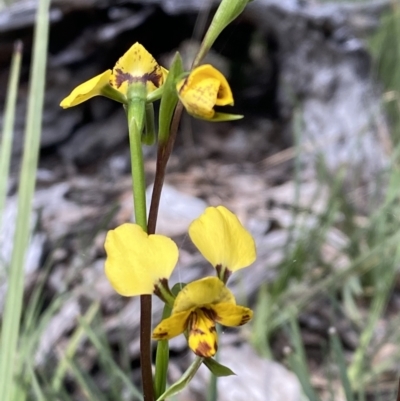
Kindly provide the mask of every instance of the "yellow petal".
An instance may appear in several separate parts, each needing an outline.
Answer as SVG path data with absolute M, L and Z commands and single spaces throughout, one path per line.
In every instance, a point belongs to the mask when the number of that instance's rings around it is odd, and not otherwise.
M 167 340 L 172 338 L 184 332 L 186 328 L 188 318 L 192 310 L 187 310 L 174 314 L 170 317 L 161 321 L 153 331 L 152 338 L 156 340 Z
M 233 105 L 234 101 L 230 87 L 224 75 L 212 66 L 208 64 L 197 67 L 193 70 L 186 79 L 181 80 L 177 85 L 177 89 L 180 99 L 189 113 L 197 117 L 205 119 L 212 119 L 215 113 L 212 107 L 216 106 Z
M 172 312 L 173 314 L 198 307 L 206 306 L 223 302 L 232 304 L 236 303 L 233 295 L 220 279 L 216 277 L 207 277 L 188 284 L 179 292 L 175 300 Z
M 143 231 L 139 225 L 135 224 L 126 223 L 108 232 L 105 243 L 105 247 L 107 255 L 105 266 L 105 272 L 108 279 L 115 290 L 120 294 L 126 296 L 131 296 L 145 294 L 153 294 L 154 286 L 161 280 L 169 278 L 178 260 L 178 249 L 175 243 L 170 239 L 161 235 L 149 235 Z
M 189 76 L 186 81 L 184 80 L 177 84 L 177 88 L 180 100 L 181 100 L 188 113 L 204 119 L 211 119 L 216 111 L 212 110 L 216 103 L 219 85 L 219 81 L 213 78 L 206 78 L 196 83 L 191 82 L 191 76 Z
M 218 347 L 217 341 L 218 337 L 213 319 L 214 313 L 210 310 L 203 308 L 201 309 L 197 309 L 193 312 L 191 314 L 188 320 L 188 343 L 190 347 L 196 355 L 206 358 L 214 356 L 217 351 Z
M 101 92 L 104 87 L 109 85 L 109 81 L 111 74 L 111 70 L 108 70 L 81 84 L 72 91 L 70 95 L 63 99 L 60 105 L 63 109 L 67 108 L 72 107 L 84 102 L 89 99 L 95 96 L 101 95 Z
M 163 84 L 167 71 L 159 65 L 150 53 L 140 44 L 137 41 L 118 61 L 113 69 L 112 75 L 110 81 L 111 85 L 116 89 L 126 95 L 130 83 L 137 82 L 142 82 L 146 84 L 148 93 L 152 92 Z
M 215 321 L 225 326 L 233 327 L 234 326 L 240 326 L 246 323 L 251 319 L 253 315 L 253 311 L 250 309 L 242 306 L 234 305 L 230 303 L 218 303 L 220 304 L 213 305 L 212 308 L 216 315 L 215 317 Z
M 220 267 L 226 268 L 232 272 L 250 265 L 256 258 L 256 250 L 254 240 L 250 234 L 242 225 L 236 216 L 222 205 L 217 207 L 208 207 L 203 214 L 190 225 L 189 230 L 190 238 L 202 254 L 215 268 Z

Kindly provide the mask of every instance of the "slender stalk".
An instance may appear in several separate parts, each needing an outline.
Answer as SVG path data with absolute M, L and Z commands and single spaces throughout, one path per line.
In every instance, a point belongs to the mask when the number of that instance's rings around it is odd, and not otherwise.
M 399 377 L 398 389 L 397 396 L 396 400 L 399 401 L 400 401 L 400 379 Z
M 144 231 L 147 231 L 146 209 L 144 164 L 143 157 L 141 139 L 141 132 L 138 128 L 137 121 L 135 117 L 135 105 L 131 103 L 128 107 L 128 120 L 131 158 L 131 167 L 135 217 L 136 223 L 140 225 Z M 143 395 L 145 401 L 154 401 L 154 395 L 151 359 L 151 330 L 152 302 L 151 295 L 141 295 L 140 300 L 140 347 L 141 353 L 140 357 L 142 378 Z
M 158 211 L 162 189 L 164 181 L 167 163 L 172 152 L 176 137 L 183 109 L 182 103 L 178 101 L 171 124 L 170 134 L 166 143 L 165 144 L 159 144 L 157 158 L 156 170 L 150 207 L 148 223 L 148 234 L 155 233 Z

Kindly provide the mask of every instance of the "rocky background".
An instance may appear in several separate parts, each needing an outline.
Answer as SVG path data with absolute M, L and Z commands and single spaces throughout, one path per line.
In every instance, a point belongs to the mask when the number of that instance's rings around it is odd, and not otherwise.
M 305 226 L 314 227 L 315 217 L 329 208 L 330 185 L 317 179 L 322 169 L 328 178 L 343 174 L 345 195 L 360 216 L 365 216 L 382 200 L 392 146 L 386 119 L 381 106 L 381 90 L 372 73 L 372 60 L 365 43 L 366 36 L 378 27 L 380 15 L 390 6 L 388 2 L 341 4 L 288 0 L 254 0 L 237 20 L 228 27 L 217 41 L 207 59 L 229 77 L 235 99 L 232 112 L 246 115 L 240 122 L 212 124 L 183 117 L 176 148 L 170 162 L 160 212 L 158 232 L 172 236 L 180 248 L 181 256 L 173 281 L 190 281 L 213 271 L 195 250 L 186 236 L 188 224 L 208 206 L 222 204 L 235 211 L 256 238 L 258 249 L 258 262 L 232 280 L 231 287 L 248 305 L 255 305 L 257 292 L 262 284 L 273 282 L 288 245 L 296 239 L 293 209 L 302 210 L 300 218 Z M 129 152 L 126 124 L 121 106 L 103 98 L 95 98 L 75 108 L 63 111 L 58 104 L 76 85 L 114 65 L 115 61 L 136 41 L 140 42 L 166 67 L 177 48 L 190 61 L 215 8 L 215 2 L 196 0 L 54 0 L 52 6 L 47 85 L 32 237 L 26 269 L 26 292 L 28 300 L 38 281 L 44 280 L 44 306 L 63 294 L 65 299 L 46 327 L 36 353 L 35 364 L 38 369 L 48 370 L 61 355 L 80 317 L 95 300 L 101 312 L 104 331 L 112 350 L 117 351 L 122 336 L 128 345 L 128 355 L 138 384 L 138 299 L 125 299 L 114 293 L 103 274 L 104 256 L 103 242 L 107 230 L 131 219 L 132 209 Z M 248 326 L 239 331 L 231 329 L 222 336 L 221 361 L 231 367 L 239 376 L 219 380 L 220 400 L 300 400 L 300 383 L 283 365 L 260 357 L 249 344 L 252 327 Z M 35 1 L 22 0 L 0 11 L 0 86 L 6 88 L 13 41 L 20 38 L 24 44 L 22 83 L 20 89 L 8 202 L 0 233 L 0 311 L 3 304 L 6 287 L 5 268 L 11 252 L 16 204 L 15 193 L 22 147 Z M 303 335 L 307 346 L 315 349 L 326 339 L 330 321 L 316 298 L 302 314 Z M 349 242 L 345 233 L 332 227 L 320 251 L 321 259 L 339 269 L 349 262 L 343 250 Z M 97 352 L 88 344 L 82 343 L 78 351 L 85 369 L 100 387 L 108 385 L 99 366 Z M 171 381 L 178 378 L 190 359 L 182 337 L 172 341 Z M 181 400 L 204 400 L 207 374 L 201 371 Z M 155 168 L 155 147 L 145 147 L 147 181 L 150 194 Z M 338 330 L 349 351 L 357 346 L 358 338 L 355 330 L 344 323 Z M 65 383 L 76 400 L 84 399 L 72 379 Z M 276 342 L 276 357 L 281 360 L 285 339 Z M 154 322 L 160 319 L 160 305 L 155 303 Z M 0 103 L 4 104 L 5 90 L 1 90 Z M 315 383 L 322 377 L 316 370 Z

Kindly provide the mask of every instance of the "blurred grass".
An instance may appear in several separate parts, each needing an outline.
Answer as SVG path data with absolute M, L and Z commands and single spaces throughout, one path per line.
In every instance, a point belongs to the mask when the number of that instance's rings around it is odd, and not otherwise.
M 384 92 L 383 103 L 390 119 L 392 136 L 395 144 L 398 144 L 400 140 L 400 50 L 400 1 L 393 1 L 391 5 L 391 10 L 385 13 L 381 19 L 381 26 L 373 36 L 369 39 L 369 46 L 375 62 L 375 71 L 378 79 L 382 84 Z
M 45 71 L 46 67 L 49 20 L 48 13 L 50 0 L 41 0 L 38 7 L 35 27 L 33 57 L 31 71 L 23 155 L 18 193 L 18 209 L 12 255 L 8 281 L 8 287 L 3 314 L 1 333 L 0 366 L 0 400 L 11 400 L 18 384 L 14 380 L 20 324 L 20 317 L 22 312 L 24 281 L 24 267 L 30 232 L 31 212 L 31 207 L 34 191 L 40 141 L 45 82 Z

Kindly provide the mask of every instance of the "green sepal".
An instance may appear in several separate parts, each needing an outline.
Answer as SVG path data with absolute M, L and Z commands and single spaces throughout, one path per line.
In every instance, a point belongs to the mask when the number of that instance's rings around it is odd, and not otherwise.
M 162 395 L 157 398 L 157 401 L 161 401 L 179 392 L 185 388 L 192 379 L 201 365 L 204 359 L 199 357 L 196 357 L 192 364 L 189 367 L 183 374 L 180 379 L 168 388 Z
M 154 144 L 156 139 L 155 125 L 154 118 L 154 108 L 153 103 L 146 103 L 145 106 L 145 125 L 144 132 L 142 135 L 142 139 L 141 139 L 143 144 L 150 146 Z
M 196 115 L 192 115 L 193 117 L 204 120 L 212 122 L 222 122 L 238 120 L 243 118 L 244 116 L 242 115 L 232 114 L 215 112 L 214 116 L 211 118 L 203 118 Z
M 132 116 L 135 118 L 139 134 L 141 134 L 143 131 L 145 123 L 146 107 L 146 95 L 147 93 L 146 84 L 142 82 L 136 82 L 129 85 L 128 90 L 127 99 L 128 97 L 128 107 L 130 111 Z
M 209 369 L 211 373 L 217 377 L 224 377 L 234 375 L 236 375 L 231 369 L 221 364 L 214 359 L 212 358 L 204 358 L 203 362 L 205 366 Z
M 164 85 L 162 85 L 162 86 L 153 91 L 148 94 L 147 93 L 146 101 L 147 103 L 151 103 L 161 98 L 164 90 Z
M 117 90 L 115 89 L 110 85 L 106 85 L 100 90 L 101 95 L 110 99 L 116 101 L 120 103 L 127 104 L 128 102 L 127 97 Z
M 181 57 L 178 51 L 175 55 L 165 82 L 163 86 L 164 90 L 162 95 L 160 104 L 159 121 L 159 132 L 158 134 L 159 142 L 161 145 L 166 143 L 170 133 L 170 126 L 175 107 L 178 101 L 178 95 L 176 89 L 176 82 L 178 77 L 182 74 L 183 70 L 183 66 Z
M 235 19 L 242 13 L 247 4 L 249 0 L 238 0 L 234 1 L 230 0 L 222 0 L 214 16 L 203 40 L 199 51 L 196 57 L 194 62 L 194 66 L 198 66 L 203 58 L 208 52 L 222 31 Z

